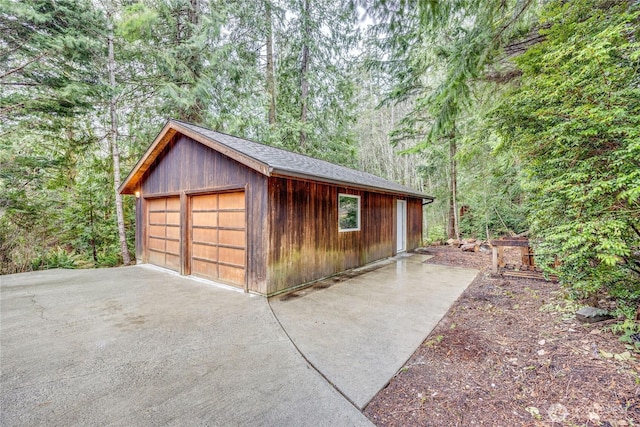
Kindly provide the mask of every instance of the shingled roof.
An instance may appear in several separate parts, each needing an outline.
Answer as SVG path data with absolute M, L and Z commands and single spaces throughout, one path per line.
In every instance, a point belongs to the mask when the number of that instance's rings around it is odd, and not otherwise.
M 122 184 L 119 191 L 124 194 L 133 194 L 138 181 L 176 133 L 181 133 L 230 157 L 239 162 L 268 176 L 278 176 L 307 179 L 323 182 L 416 197 L 433 200 L 433 198 L 410 188 L 374 175 L 275 147 L 243 139 L 177 120 L 171 118 Z

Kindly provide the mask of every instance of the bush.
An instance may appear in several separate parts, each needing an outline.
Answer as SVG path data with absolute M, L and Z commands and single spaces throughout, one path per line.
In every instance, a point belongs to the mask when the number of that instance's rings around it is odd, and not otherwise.
M 572 2 L 552 1 L 546 7 L 541 21 L 545 41 L 531 48 L 516 60 L 523 73 L 518 87 L 508 96 L 497 111 L 495 118 L 505 144 L 517 152 L 522 162 L 524 187 L 527 192 L 532 235 L 541 241 L 535 249 L 542 258 L 541 265 L 547 265 L 558 255 L 561 265 L 548 271 L 555 273 L 577 298 L 606 294 L 616 298 L 620 313 L 628 317 L 635 314 L 634 308 L 640 299 L 640 122 L 640 75 L 637 65 L 640 58 L 640 5 L 636 2 L 593 0 L 577 0 Z
M 53 269 L 57 268 L 74 269 L 79 267 L 78 263 L 79 259 L 78 255 L 71 254 L 59 247 L 47 251 L 45 254 L 36 258 L 32 261 L 32 269 L 36 270 Z

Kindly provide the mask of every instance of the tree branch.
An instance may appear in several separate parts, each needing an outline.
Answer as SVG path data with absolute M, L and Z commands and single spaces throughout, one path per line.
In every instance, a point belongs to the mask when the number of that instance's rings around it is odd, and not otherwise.
M 498 31 L 494 37 L 494 41 L 500 36 L 501 36 L 504 31 L 515 22 L 517 22 L 517 21 L 527 8 L 531 5 L 532 1 L 533 0 L 527 0 L 525 4 L 523 4 L 522 8 Z
M 22 70 L 31 64 L 41 59 L 42 58 L 47 55 L 47 52 L 46 52 L 27 62 L 21 66 L 16 68 L 12 70 L 10 70 L 0 76 L 0 80 L 10 75 L 20 71 Z
M 38 84 L 37 83 L 19 82 L 0 82 L 0 85 L 13 86 L 38 86 Z

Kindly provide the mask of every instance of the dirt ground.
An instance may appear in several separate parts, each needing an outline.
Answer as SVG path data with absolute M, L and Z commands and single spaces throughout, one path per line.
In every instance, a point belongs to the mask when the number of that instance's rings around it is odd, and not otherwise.
M 607 329 L 615 320 L 588 325 L 578 322 L 574 315 L 579 306 L 564 299 L 560 284 L 538 280 L 490 277 L 491 256 L 482 252 L 468 253 L 452 247 L 431 247 L 426 250 L 435 257 L 426 262 L 478 268 L 482 271 L 462 295 L 435 329 L 391 381 L 370 403 L 365 410 L 366 417 L 379 426 L 640 426 L 640 362 L 640 354 L 629 353 L 624 343 Z

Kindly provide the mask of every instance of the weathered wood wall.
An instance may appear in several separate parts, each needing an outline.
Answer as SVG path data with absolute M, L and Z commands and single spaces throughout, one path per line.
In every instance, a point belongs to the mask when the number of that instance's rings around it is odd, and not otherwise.
M 273 294 L 294 286 L 305 283 L 380 259 L 395 255 L 396 241 L 397 196 L 368 192 L 314 182 L 271 177 L 269 181 L 269 219 L 270 225 L 268 267 L 268 293 Z M 354 194 L 361 196 L 361 227 L 359 231 L 338 232 L 338 193 Z M 407 227 L 408 231 L 407 250 L 414 249 L 420 245 L 422 229 L 422 209 L 421 200 L 408 198 L 407 209 Z
M 143 177 L 140 192 L 140 201 L 141 214 L 137 219 L 144 223 L 146 205 L 145 198 L 157 196 L 182 195 L 183 200 L 186 193 L 226 190 L 233 188 L 244 189 L 247 194 L 247 238 L 248 242 L 247 263 L 247 275 L 248 289 L 262 294 L 266 293 L 266 273 L 267 233 L 267 177 L 185 136 L 178 134 L 164 149 Z M 139 237 L 140 242 L 145 242 L 144 230 Z M 187 243 L 183 238 L 182 244 L 185 248 Z
M 246 190 L 247 228 L 247 284 L 249 290 L 268 295 L 380 259 L 395 255 L 396 235 L 397 196 L 369 192 L 310 181 L 276 177 L 269 178 L 186 136 L 177 133 L 144 175 L 141 186 L 136 218 L 138 222 L 136 255 L 145 260 L 146 198 L 180 195 L 183 208 L 189 195 L 237 188 Z M 359 231 L 338 232 L 338 193 L 354 194 L 361 196 L 361 227 Z M 407 251 L 420 246 L 422 235 L 422 199 L 399 197 L 407 201 Z M 186 229 L 182 234 L 183 255 L 187 252 Z M 183 221 L 189 216 L 184 213 Z
M 136 261 L 141 261 L 143 258 L 143 231 L 144 227 L 143 214 L 142 200 L 140 197 L 136 197 L 135 214 L 135 255 Z
M 422 245 L 423 208 L 422 203 L 422 199 L 410 198 L 406 198 L 407 202 L 407 250 L 416 249 Z

